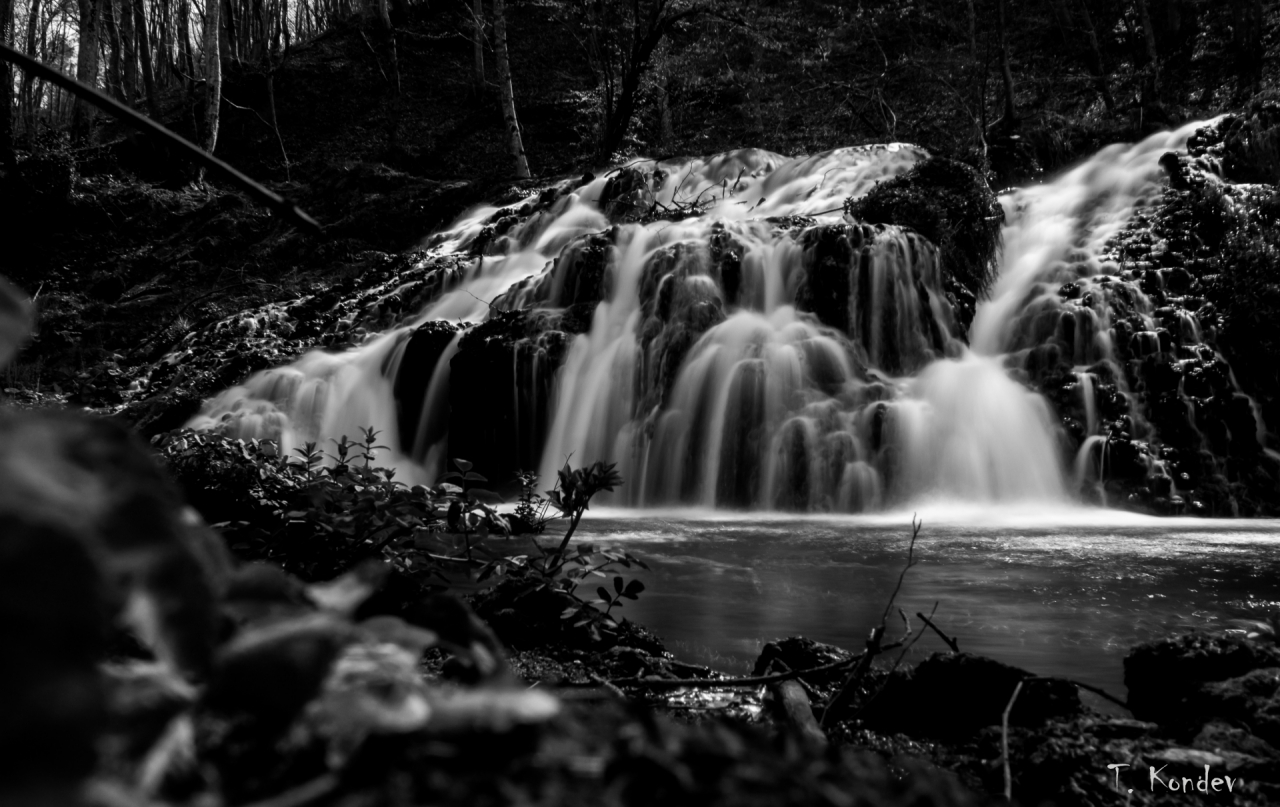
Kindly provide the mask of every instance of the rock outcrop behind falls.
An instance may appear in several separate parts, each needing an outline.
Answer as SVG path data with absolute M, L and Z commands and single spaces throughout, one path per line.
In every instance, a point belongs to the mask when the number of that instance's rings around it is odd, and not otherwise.
M 1255 307 L 1236 275 L 1248 270 L 1248 251 L 1276 227 L 1269 212 L 1277 193 L 1274 186 L 1234 182 L 1223 166 L 1231 163 L 1232 134 L 1248 124 L 1229 117 L 1192 135 L 1185 153 L 1169 152 L 1160 160 L 1169 182 L 1158 198 L 1139 210 L 1098 256 L 1101 273 L 1073 270 L 1068 259 L 1056 298 L 1027 329 L 1023 367 L 1028 382 L 1047 396 L 1059 413 L 1084 498 L 1156 512 L 1229 516 L 1275 512 L 1280 475 L 1265 414 L 1275 414 L 1257 351 L 1266 337 L 1258 332 L 1252 344 L 1228 310 Z M 1100 340 L 1105 340 L 1114 358 L 1090 361 Z M 1252 369 L 1246 374 L 1234 372 L 1238 366 Z

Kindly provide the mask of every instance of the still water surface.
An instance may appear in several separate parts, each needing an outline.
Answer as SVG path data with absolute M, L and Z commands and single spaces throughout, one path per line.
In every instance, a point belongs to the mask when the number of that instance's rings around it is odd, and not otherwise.
M 922 509 L 923 526 L 916 547 L 917 564 L 908 573 L 897 601 L 919 631 L 918 611 L 929 612 L 937 601 L 936 623 L 967 651 L 982 654 L 1046 675 L 1065 675 L 1124 696 L 1122 659 L 1133 644 L 1187 628 L 1225 628 L 1280 608 L 1280 520 L 1159 519 L 1100 509 L 1073 509 L 1055 513 L 950 507 Z M 628 602 L 620 613 L 656 631 L 679 657 L 730 672 L 747 672 L 765 641 L 796 634 L 858 650 L 880 617 L 904 563 L 911 533 L 909 512 L 862 517 L 825 517 L 685 511 L 591 510 L 580 527 L 583 539 L 625 549 L 647 561 L 651 571 L 635 573 L 648 587 L 637 602 Z M 946 648 L 931 632 L 916 645 L 908 661 Z M 890 637 L 901 633 L 901 618 L 894 614 Z

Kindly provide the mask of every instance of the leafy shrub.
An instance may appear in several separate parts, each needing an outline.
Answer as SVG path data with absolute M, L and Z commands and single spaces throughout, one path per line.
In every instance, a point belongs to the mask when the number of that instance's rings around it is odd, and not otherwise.
M 601 632 L 612 632 L 621 626 L 611 615 L 613 608 L 622 606 L 625 599 L 635 600 L 644 589 L 643 582 L 613 575 L 613 592 L 601 585 L 596 590 L 597 600 L 586 600 L 578 591 L 594 577 L 608 579 L 610 570 L 617 566 L 648 568 L 642 561 L 628 553 L 616 550 L 598 551 L 592 544 L 580 544 L 570 549 L 571 540 L 592 498 L 599 492 L 610 491 L 622 481 L 613 464 L 598 462 L 586 468 L 572 469 L 567 463 L 558 473 L 558 482 L 546 499 L 571 520 L 557 548 L 545 548 L 533 541 L 533 552 L 497 558 L 484 566 L 478 580 L 500 578 L 503 582 L 476 604 L 507 640 L 557 641 L 595 645 L 603 639 Z
M 325 454 L 313 443 L 296 450 L 294 457 L 281 456 L 276 442 L 265 440 L 243 441 L 216 434 L 183 430 L 157 438 L 157 444 L 175 477 L 182 483 L 192 504 L 223 533 L 230 546 L 244 560 L 271 560 L 306 580 L 326 579 L 342 572 L 363 558 L 380 555 L 385 548 L 412 540 L 420 533 L 443 530 L 446 507 L 459 499 L 446 489 L 429 490 L 421 486 L 410 487 L 393 479 L 395 470 L 372 465 L 378 433 L 366 429 L 361 441 L 335 440 L 334 454 Z
M 550 519 L 546 514 L 551 502 L 536 493 L 536 486 L 539 476 L 531 472 L 521 471 L 516 475 L 521 487 L 521 495 L 513 515 L 509 520 L 513 533 L 542 533 Z
M 532 492 L 537 475 L 523 474 L 524 495 L 516 516 L 509 520 L 479 498 L 487 481 L 466 460 L 454 459 L 455 468 L 434 487 L 408 486 L 394 479 L 394 471 L 373 464 L 378 432 L 367 428 L 359 441 L 335 440 L 333 454 L 320 451 L 314 443 L 295 450 L 293 457 L 282 456 L 274 440 L 240 440 L 217 434 L 182 430 L 155 440 L 171 471 L 184 487 L 189 501 L 218 529 L 241 560 L 270 560 L 307 581 L 331 578 L 369 557 L 384 558 L 421 588 L 447 588 L 460 582 L 494 584 L 508 580 L 522 595 L 546 589 L 561 594 L 578 622 L 596 620 L 594 604 L 577 595 L 578 585 L 616 565 L 644 565 L 627 553 L 599 552 L 587 544 L 570 551 L 570 542 L 593 497 L 622 483 L 614 465 L 599 463 L 574 470 L 567 464 L 558 474 L 557 486 L 544 498 Z M 512 520 L 543 530 L 552 506 L 570 521 L 558 546 L 546 549 L 533 540 L 530 552 L 501 551 L 483 542 L 492 532 L 510 533 Z M 599 598 L 605 615 L 644 590 L 641 583 L 618 584 Z

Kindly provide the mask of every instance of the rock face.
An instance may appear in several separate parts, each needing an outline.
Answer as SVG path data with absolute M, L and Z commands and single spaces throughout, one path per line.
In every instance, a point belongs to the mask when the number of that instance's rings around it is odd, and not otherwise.
M 431 445 L 441 438 L 440 428 L 430 423 L 423 423 L 422 414 L 435 368 L 458 333 L 458 327 L 448 322 L 434 321 L 425 323 L 406 335 L 404 349 L 399 358 L 400 365 L 395 375 L 393 388 L 396 401 L 398 429 L 401 449 L 404 453 L 412 455 L 417 444 Z
M 946 355 L 951 341 L 964 333 L 957 325 L 949 297 L 944 299 L 944 277 L 953 279 L 934 244 L 912 231 L 893 226 L 849 223 L 811 226 L 803 230 L 798 239 L 804 251 L 804 275 L 796 294 L 796 306 L 817 316 L 820 321 L 848 335 L 865 352 L 864 363 L 896 375 L 912 373 L 934 359 Z
M 1251 357 L 1224 338 L 1229 320 L 1224 318 L 1223 278 L 1239 270 L 1224 241 L 1226 230 L 1256 216 L 1260 198 L 1256 188 L 1222 181 L 1224 138 L 1234 125 L 1229 120 L 1190 136 L 1186 153 L 1167 152 L 1159 161 L 1170 181 L 1157 200 L 1139 209 L 1096 257 L 1098 268 L 1085 267 L 1092 258 L 1082 250 L 1069 256 L 1061 269 L 1062 282 L 1055 295 L 1030 304 L 1013 338 L 1027 382 L 1052 401 L 1076 457 L 1076 475 L 1085 499 L 1155 512 L 1229 516 L 1272 513 L 1280 469 L 1264 450 L 1270 445 L 1259 403 L 1245 393 L 1266 393 L 1265 384 L 1244 385 L 1232 370 L 1239 359 L 1250 367 Z
M 558 330 L 537 331 L 537 321 L 525 310 L 503 312 L 470 330 L 461 338 L 457 354 L 452 359 L 449 386 L 449 455 L 470 460 L 496 484 L 511 479 L 517 471 L 535 469 L 545 440 L 553 382 L 567 349 L 567 336 Z
M 919 164 L 906 174 L 879 184 L 865 196 L 850 203 L 846 208 L 853 218 L 870 223 L 891 224 L 911 228 L 938 248 L 948 295 L 957 312 L 963 332 L 972 320 L 976 300 L 985 296 L 994 280 L 1004 213 L 995 195 L 979 173 L 970 166 L 945 158 L 934 157 Z

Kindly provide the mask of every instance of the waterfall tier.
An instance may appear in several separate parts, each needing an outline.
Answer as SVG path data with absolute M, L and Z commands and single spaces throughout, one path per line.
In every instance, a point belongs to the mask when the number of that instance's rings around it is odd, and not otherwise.
M 1059 179 L 1003 196 L 1006 221 L 998 283 L 968 324 L 971 300 L 984 291 L 958 276 L 957 259 L 909 227 L 853 220 L 857 200 L 893 188 L 910 188 L 928 154 L 902 144 L 838 150 L 796 160 L 753 149 L 687 162 L 640 161 L 583 183 L 565 182 L 505 206 L 479 208 L 427 242 L 429 258 L 414 281 L 383 289 L 365 313 L 383 315 L 408 299 L 425 300 L 418 312 L 343 354 L 312 353 L 285 367 L 264 371 L 211 400 L 194 424 L 246 437 L 279 437 L 288 447 L 378 427 L 403 478 L 430 483 L 450 457 L 464 457 L 498 481 L 534 467 L 548 480 L 562 463 L 616 462 L 626 482 L 613 501 L 637 506 L 678 503 L 725 507 L 857 512 L 928 498 L 991 502 L 1058 502 L 1101 489 L 1110 468 L 1138 464 L 1166 501 L 1179 494 L 1148 409 L 1146 362 L 1222 361 L 1203 341 L 1201 323 L 1183 308 L 1162 310 L 1147 291 L 1148 270 L 1118 261 L 1114 246 L 1139 211 L 1162 194 L 1160 156 L 1185 145 L 1193 126 L 1130 146 L 1110 147 Z

